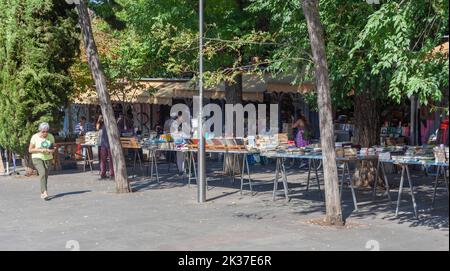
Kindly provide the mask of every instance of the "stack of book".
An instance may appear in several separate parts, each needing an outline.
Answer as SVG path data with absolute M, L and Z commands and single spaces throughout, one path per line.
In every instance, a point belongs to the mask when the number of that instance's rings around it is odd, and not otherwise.
M 84 138 L 85 138 L 85 140 L 84 144 L 91 145 L 98 145 L 98 132 L 87 132 Z

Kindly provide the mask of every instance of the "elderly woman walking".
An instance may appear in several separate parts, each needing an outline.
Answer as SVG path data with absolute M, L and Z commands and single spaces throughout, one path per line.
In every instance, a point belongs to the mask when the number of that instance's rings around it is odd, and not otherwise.
M 33 135 L 30 141 L 29 150 L 31 154 L 33 164 L 37 170 L 40 177 L 41 198 L 48 201 L 47 185 L 49 169 L 49 163 L 53 158 L 53 154 L 55 151 L 55 140 L 52 134 L 49 133 L 49 124 L 44 122 L 39 125 L 39 132 Z

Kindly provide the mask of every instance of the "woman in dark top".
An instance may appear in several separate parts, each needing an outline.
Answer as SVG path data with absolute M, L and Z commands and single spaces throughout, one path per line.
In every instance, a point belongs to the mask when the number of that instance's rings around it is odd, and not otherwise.
M 114 178 L 114 174 L 113 163 L 110 148 L 109 140 L 107 134 L 106 127 L 104 123 L 102 115 L 100 115 L 98 120 L 97 123 L 96 127 L 99 132 L 99 137 L 98 135 L 99 140 L 98 144 L 100 148 L 100 167 L 101 179 L 103 179 L 107 178 L 106 173 L 106 161 L 109 156 L 109 168 L 110 178 Z

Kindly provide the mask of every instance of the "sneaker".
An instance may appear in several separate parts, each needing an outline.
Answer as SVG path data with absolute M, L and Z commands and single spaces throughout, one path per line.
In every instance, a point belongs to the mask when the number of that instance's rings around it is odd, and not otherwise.
M 41 199 L 43 199 L 47 201 L 49 197 L 47 193 L 48 192 L 45 192 L 41 194 Z
M 102 176 L 97 180 L 104 180 L 108 178 L 107 176 Z

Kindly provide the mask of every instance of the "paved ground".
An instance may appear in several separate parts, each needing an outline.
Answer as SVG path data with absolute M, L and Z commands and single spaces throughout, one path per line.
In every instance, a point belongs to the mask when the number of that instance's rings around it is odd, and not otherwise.
M 317 225 L 310 222 L 323 217 L 324 205 L 317 192 L 313 190 L 304 194 L 306 173 L 292 172 L 289 178 L 293 199 L 288 203 L 280 197 L 274 202 L 271 197 L 273 166 L 258 166 L 252 176 L 261 184 L 256 187 L 257 194 L 252 197 L 248 192 L 240 195 L 237 181 L 234 187 L 229 180 L 214 179 L 209 183 L 208 202 L 200 205 L 196 201 L 197 190 L 195 185 L 188 188 L 184 180 L 172 172 L 168 175 L 167 168 L 161 167 L 161 184 L 141 177 L 132 183 L 135 193 L 124 195 L 115 194 L 113 181 L 97 181 L 98 175 L 92 173 L 64 172 L 50 176 L 48 192 L 55 197 L 46 203 L 39 198 L 39 182 L 36 177 L 30 178 L 19 176 L 0 177 L 0 250 L 68 250 L 72 239 L 78 242 L 80 250 L 367 250 L 378 247 L 382 250 L 449 250 L 448 201 L 445 189 L 439 189 L 439 200 L 435 209 L 431 209 L 432 180 L 419 173 L 414 173 L 418 185 L 417 193 L 420 218 L 416 220 L 411 213 L 410 197 L 406 193 L 399 218 L 394 217 L 394 206 L 384 201 L 363 204 L 359 212 L 354 212 L 349 192 L 344 193 L 344 212 L 348 225 L 344 228 L 333 228 Z M 371 199 L 370 191 L 358 191 L 358 197 L 362 202 Z M 398 195 L 394 186 L 393 199 Z

